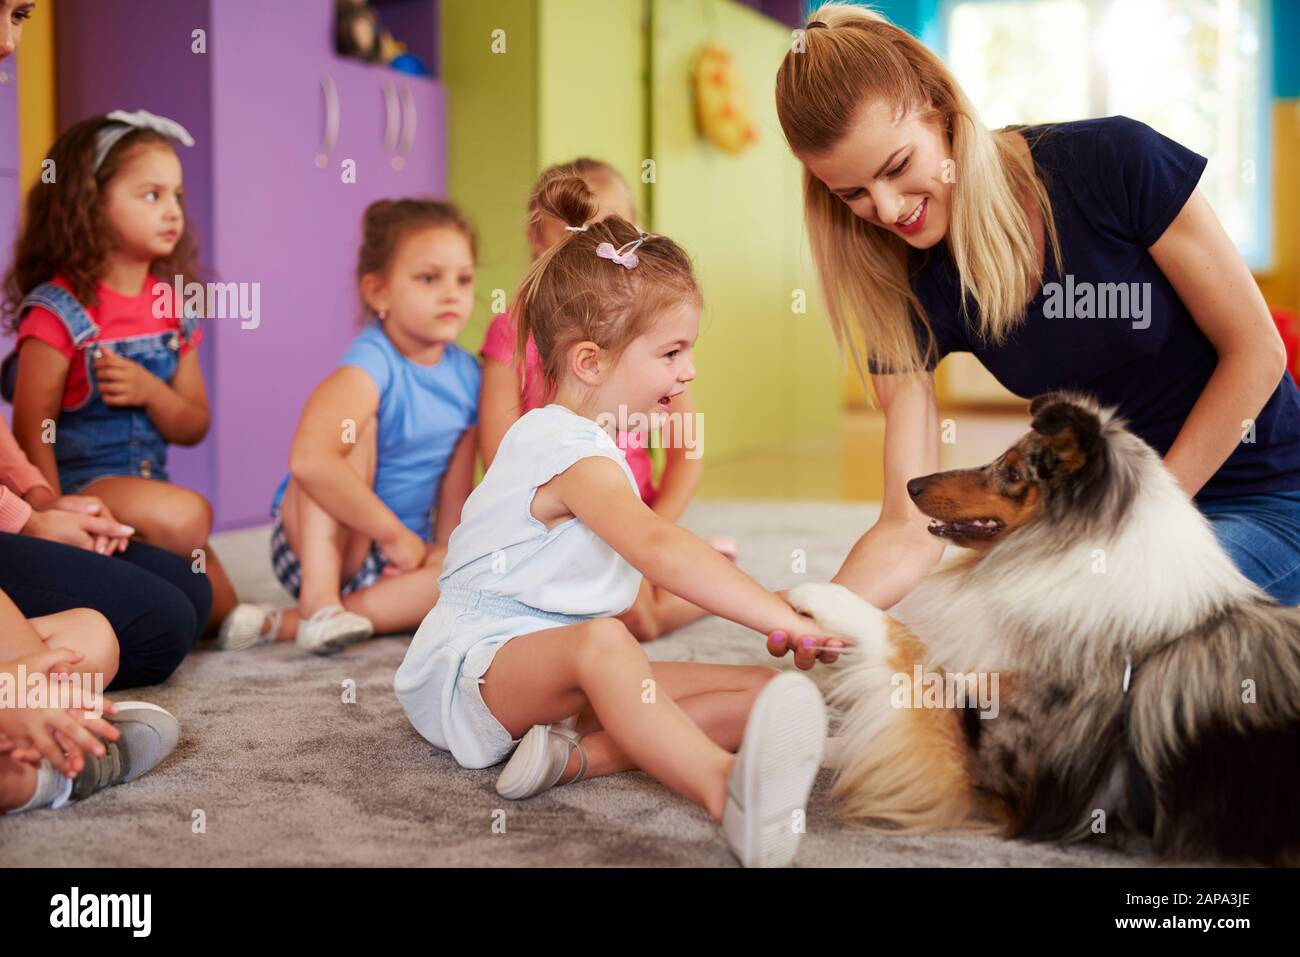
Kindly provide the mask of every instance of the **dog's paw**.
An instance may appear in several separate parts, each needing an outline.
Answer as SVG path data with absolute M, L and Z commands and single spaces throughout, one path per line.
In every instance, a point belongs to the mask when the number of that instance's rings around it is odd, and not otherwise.
M 827 634 L 842 637 L 852 641 L 864 651 L 882 653 L 886 652 L 886 615 L 842 585 L 830 583 L 805 583 L 786 591 L 787 602 L 798 612 L 814 619 Z

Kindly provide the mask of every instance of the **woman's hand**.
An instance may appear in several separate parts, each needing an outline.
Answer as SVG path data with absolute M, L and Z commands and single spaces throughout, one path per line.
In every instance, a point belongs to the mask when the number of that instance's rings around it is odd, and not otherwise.
M 135 531 L 133 527 L 121 523 L 112 518 L 87 513 L 83 511 L 66 511 L 55 507 L 44 511 L 34 511 L 20 532 L 30 536 L 95 551 L 106 556 L 125 548 L 125 542 Z
M 129 537 L 135 530 L 129 525 L 118 523 L 106 504 L 98 496 L 76 495 L 65 495 L 59 497 L 41 510 L 56 509 L 62 511 L 98 516 L 110 522 L 119 524 L 127 531 L 119 537 L 97 536 L 95 540 L 95 551 L 108 555 L 125 550 L 129 541 Z
M 94 360 L 93 367 L 99 390 L 106 404 L 116 407 L 145 407 L 159 388 L 167 386 L 163 380 L 132 360 L 120 356 L 108 349 L 101 349 L 99 357 Z

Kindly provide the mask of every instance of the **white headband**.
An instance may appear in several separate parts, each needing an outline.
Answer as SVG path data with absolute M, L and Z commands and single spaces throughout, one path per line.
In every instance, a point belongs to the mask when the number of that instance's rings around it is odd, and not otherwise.
M 134 129 L 150 129 L 191 148 L 195 141 L 186 129 L 175 121 L 140 109 L 131 114 L 119 109 L 108 114 L 106 118 L 111 121 L 97 132 L 95 140 L 95 152 L 92 167 L 92 174 L 97 172 L 110 150 L 121 138 Z

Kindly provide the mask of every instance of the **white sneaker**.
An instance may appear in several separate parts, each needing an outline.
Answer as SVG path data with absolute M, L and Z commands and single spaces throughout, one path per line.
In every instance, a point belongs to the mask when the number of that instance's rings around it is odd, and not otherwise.
M 535 725 L 525 734 L 497 780 L 496 789 L 501 796 L 511 800 L 520 800 L 532 797 L 554 786 L 562 775 L 568 763 L 571 751 L 576 748 L 579 752 L 580 766 L 577 774 L 569 783 L 574 783 L 582 779 L 587 769 L 587 756 L 575 731 L 566 726 L 571 718 L 558 725 Z
M 179 739 L 180 727 L 177 718 L 162 708 L 144 701 L 117 702 L 118 713 L 103 716 L 121 732 L 118 741 L 103 741 L 107 752 L 102 758 L 86 752 L 84 768 L 74 781 L 71 799 L 81 800 L 102 789 L 132 781 L 156 766 L 173 751 Z
M 806 676 L 795 672 L 783 672 L 767 683 L 751 710 L 740 749 L 728 781 L 728 795 L 721 826 L 733 851 L 745 867 L 780 867 L 791 863 L 796 853 L 803 828 L 796 826 L 795 813 L 803 810 L 820 764 L 827 730 L 826 711 L 820 691 Z
M 328 655 L 338 652 L 347 645 L 369 639 L 374 633 L 373 624 L 366 617 L 344 610 L 341 606 L 332 605 L 321 609 L 309 618 L 300 620 L 295 641 L 300 649 L 317 655 Z
M 271 643 L 276 641 L 284 610 L 268 604 L 239 603 L 235 606 L 222 622 L 215 644 L 216 649 L 227 651 L 244 650 L 263 643 Z

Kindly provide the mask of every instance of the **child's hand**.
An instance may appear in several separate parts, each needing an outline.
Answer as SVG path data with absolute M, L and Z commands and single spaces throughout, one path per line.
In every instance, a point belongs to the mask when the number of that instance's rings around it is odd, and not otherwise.
M 165 385 L 161 379 L 134 361 L 118 355 L 108 349 L 100 349 L 99 357 L 94 360 L 93 367 L 99 390 L 106 404 L 116 407 L 144 407 L 158 388 Z
M 793 650 L 796 667 L 808 671 L 819 661 L 825 664 L 833 663 L 839 658 L 834 649 L 851 647 L 852 643 L 844 639 L 824 635 L 812 619 L 802 615 L 793 614 L 794 622 L 788 628 L 775 630 L 769 634 L 767 645 L 769 653 L 776 657 L 782 657 L 789 651 Z
M 391 566 L 401 573 L 412 571 L 420 567 L 426 557 L 426 544 L 420 536 L 403 525 L 398 535 L 391 540 L 379 542 L 380 550 Z
M 44 756 L 62 773 L 73 778 L 85 767 L 84 751 L 100 756 L 107 752 L 99 737 L 115 742 L 120 736 L 118 729 L 104 719 L 87 716 L 87 711 L 113 712 L 115 708 L 108 698 L 96 699 L 91 695 L 82 699 L 83 707 L 78 709 L 38 708 L 0 708 L 0 736 L 7 744 L 5 748 L 16 759 L 37 765 Z M 27 674 L 69 675 L 69 667 L 80 659 L 81 655 L 67 649 L 47 648 L 40 652 L 0 664 L 0 672 L 8 675 L 12 687 L 24 687 L 18 681 L 18 666 L 23 665 Z M 57 678 L 51 678 L 51 690 L 53 694 Z

